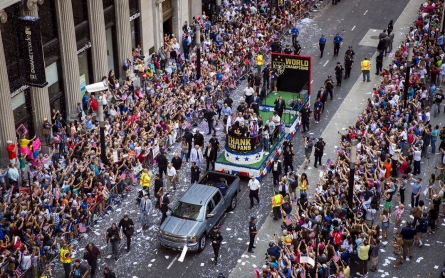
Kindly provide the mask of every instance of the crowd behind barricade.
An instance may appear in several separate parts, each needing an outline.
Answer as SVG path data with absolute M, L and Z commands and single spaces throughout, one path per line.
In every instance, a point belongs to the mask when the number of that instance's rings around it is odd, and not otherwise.
M 137 182 L 141 171 L 145 173 L 144 182 L 151 184 L 151 177 L 146 169 L 158 163 L 161 180 L 163 172 L 168 174 L 166 159 L 158 159 L 176 142 L 181 140 L 181 157 L 187 161 L 192 160 L 204 147 L 204 138 L 199 130 L 217 133 L 214 127 L 223 115 L 224 132 L 235 135 L 258 136 L 264 131 L 270 134 L 261 136 L 266 141 L 280 123 L 280 114 L 263 123 L 260 117 L 258 96 L 265 97 L 269 86 L 276 92 L 276 77 L 270 67 L 264 65 L 271 44 L 278 46 L 286 28 L 305 15 L 314 5 L 313 1 L 286 1 L 283 7 L 269 9 L 267 1 L 259 1 L 240 5 L 239 1 L 225 1 L 217 18 L 217 24 L 212 25 L 206 14 L 194 17 L 192 23 L 184 22 L 181 36 L 165 35 L 163 47 L 149 57 L 144 57 L 140 46 L 133 48 L 133 55 L 122 65 L 127 75 L 117 79 L 113 70 L 101 80 L 109 90 L 85 94 L 77 107 L 77 120 L 66 123 L 59 111 L 51 110 L 51 119 L 45 119 L 42 129 L 45 140 L 30 138 L 21 133 L 17 147 L 9 140 L 8 145 L 10 164 L 8 168 L 0 172 L 1 195 L 0 238 L 3 265 L 0 277 L 35 277 L 44 270 L 51 271 L 47 264 L 64 250 L 64 266 L 72 261 L 66 248 L 75 241 L 97 219 L 113 210 Z M 249 85 L 245 91 L 246 103 L 237 108 L 238 114 L 230 110 L 233 102 L 229 95 L 240 81 L 247 78 Z M 105 124 L 105 139 L 107 163 L 101 160 L 98 120 L 99 105 L 103 105 Z M 201 79 L 196 78 L 197 58 L 194 29 L 201 26 Z M 134 86 L 132 76 L 141 77 L 141 86 Z M 195 135 L 190 132 L 193 127 L 197 127 Z M 197 149 L 192 151 L 192 140 Z M 244 122 L 247 129 L 241 129 Z
M 400 46 L 391 53 L 391 49 L 379 49 L 378 60 L 386 55 L 394 61 L 382 72 L 377 72 L 381 81 L 368 100 L 367 104 L 354 123 L 341 133 L 336 161 L 326 161 L 321 178 L 308 180 L 291 173 L 282 177 L 272 201 L 275 220 L 282 217 L 282 233 L 275 235 L 267 250 L 266 266 L 257 269 L 258 277 L 314 277 L 317 271 L 319 277 L 351 277 L 351 266 L 355 267 L 362 277 L 367 277 L 369 271 L 376 272 L 382 260 L 378 258 L 382 247 L 394 256 L 389 264 L 395 268 L 414 263 L 417 248 L 424 246 L 425 239 L 432 239 L 439 228 L 438 219 L 445 216 L 444 160 L 445 156 L 445 129 L 439 130 L 439 125 L 431 125 L 431 117 L 439 115 L 444 99 L 441 87 L 445 76 L 443 34 L 438 31 L 443 5 L 442 1 L 428 1 L 419 8 L 417 20 Z M 353 207 L 348 207 L 351 142 L 357 139 L 357 150 L 353 188 Z M 409 46 L 413 46 L 413 63 L 409 80 L 404 80 Z M 381 37 L 384 38 L 393 32 L 392 20 Z M 310 157 L 314 138 L 305 138 L 305 148 L 311 142 Z M 404 89 L 406 85 L 408 90 L 407 106 L 404 103 Z M 300 197 L 295 201 L 295 191 L 300 187 Z M 421 160 L 429 160 L 428 166 L 421 164 Z M 441 155 L 441 163 L 433 167 Z M 425 174 L 429 179 L 422 179 L 420 174 Z M 307 187 L 313 193 L 308 195 Z M 435 112 L 430 113 L 431 106 Z M 440 274 L 445 275 L 445 269 Z M 436 146 L 440 138 L 440 145 Z

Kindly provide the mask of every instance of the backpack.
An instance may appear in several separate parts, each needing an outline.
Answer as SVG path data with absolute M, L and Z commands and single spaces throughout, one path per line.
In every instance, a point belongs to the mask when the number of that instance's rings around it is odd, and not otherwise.
M 424 219 L 426 220 L 422 223 L 421 231 L 427 231 L 428 229 L 429 223 L 428 219 Z
M 340 245 L 341 243 L 342 238 L 342 234 L 339 232 L 334 232 L 334 242 L 336 245 Z

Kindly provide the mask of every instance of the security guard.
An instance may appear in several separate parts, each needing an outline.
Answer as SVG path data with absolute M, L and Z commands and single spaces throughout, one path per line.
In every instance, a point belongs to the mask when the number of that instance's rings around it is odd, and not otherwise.
M 344 69 L 340 62 L 337 62 L 337 64 L 334 70 L 335 76 L 336 76 L 337 86 L 341 86 L 343 73 Z
M 275 190 L 275 194 L 272 198 L 272 206 L 274 218 L 272 219 L 277 220 L 282 218 L 281 211 L 281 206 L 283 202 L 283 197 L 279 192 L 278 190 Z
M 285 148 L 285 152 L 284 150 L 283 155 L 284 169 L 285 175 L 287 175 L 289 166 L 292 172 L 293 171 L 294 171 L 293 163 L 295 156 L 294 154 L 289 146 L 288 146 L 286 147 Z
M 333 40 L 334 48 L 334 56 L 338 56 L 339 51 L 341 42 L 343 41 L 343 38 L 338 34 L 340 33 L 337 33 Z
M 290 49 L 290 45 L 286 45 L 285 49 L 282 51 L 286 54 L 292 54 L 292 50 Z
M 192 162 L 191 173 L 191 184 L 193 184 L 199 180 L 201 176 L 201 171 L 199 167 L 197 167 L 196 162 Z
M 130 250 L 131 238 L 133 236 L 134 232 L 134 225 L 133 220 L 129 218 L 128 214 L 125 214 L 123 218 L 120 221 L 118 225 L 119 228 L 122 229 L 123 232 L 127 239 L 127 252 L 131 251 Z
M 295 41 L 294 45 L 293 43 L 294 51 L 294 55 L 300 55 L 301 49 L 301 47 L 298 41 Z
M 317 168 L 317 164 L 322 165 L 321 159 L 323 155 L 324 149 L 324 148 L 326 144 L 323 140 L 323 138 L 319 138 L 319 141 L 314 145 L 315 149 L 314 155 L 315 157 L 314 167 Z
M 371 82 L 370 79 L 370 70 L 371 64 L 367 57 L 365 57 L 363 61 L 361 63 L 361 69 L 363 76 L 363 82 L 365 82 L 365 78 L 367 82 Z
M 62 262 L 65 274 L 65 278 L 69 278 L 70 277 L 72 258 L 72 253 L 73 247 L 72 245 L 68 246 L 67 242 L 66 244 L 65 242 L 60 250 L 60 261 Z
M 354 64 L 354 62 L 350 54 L 346 54 L 345 59 L 344 66 L 345 64 L 345 75 L 344 79 L 346 79 L 350 77 L 350 73 L 352 68 Z
M 255 246 L 254 245 L 254 240 L 257 233 L 258 233 L 255 222 L 256 218 L 255 216 L 251 216 L 250 218 L 249 231 L 250 238 L 248 252 L 250 253 L 254 253 L 252 249 L 255 248 L 257 247 Z
M 293 143 L 289 140 L 290 139 L 286 137 L 283 143 L 284 150 L 285 149 L 289 146 L 291 151 L 292 149 L 293 151 Z
M 216 266 L 217 262 L 219 255 L 219 251 L 223 238 L 220 232 L 219 233 L 219 228 L 218 226 L 214 226 L 212 231 L 210 232 L 209 237 L 211 239 L 212 245 L 214 252 L 214 262 Z
M 323 56 L 323 54 L 326 42 L 326 39 L 324 35 L 323 34 L 319 40 L 319 48 L 321 52 L 320 58 L 324 57 Z
M 264 60 L 262 52 L 260 52 L 257 54 L 256 61 L 257 67 L 257 71 L 258 75 L 260 75 L 262 70 L 262 67 Z
M 346 55 L 349 55 L 351 59 L 354 59 L 355 57 L 355 53 L 352 48 L 352 46 L 349 46 L 347 51 L 345 53 L 345 58 L 346 60 Z
M 302 132 L 304 133 L 308 131 L 309 131 L 309 122 L 311 114 L 311 109 L 310 111 L 309 105 L 307 102 L 304 107 L 300 110 L 301 124 L 303 127 L 303 128 Z
M 297 41 L 299 33 L 299 29 L 295 26 L 296 27 L 291 28 L 292 40 L 292 44 L 293 44 Z
M 328 76 L 328 80 L 327 78 L 324 83 L 326 90 L 326 91 L 330 96 L 332 102 L 333 99 L 333 92 L 334 84 L 332 79 L 331 76 Z

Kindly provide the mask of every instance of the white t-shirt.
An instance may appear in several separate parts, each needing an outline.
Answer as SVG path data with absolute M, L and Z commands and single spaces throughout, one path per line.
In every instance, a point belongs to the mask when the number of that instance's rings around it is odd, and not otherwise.
M 254 92 L 253 88 L 252 87 L 248 87 L 244 89 L 244 92 L 246 96 L 252 96 Z
M 421 151 L 417 151 L 419 150 L 413 152 L 413 157 L 414 161 L 420 161 L 421 159 Z

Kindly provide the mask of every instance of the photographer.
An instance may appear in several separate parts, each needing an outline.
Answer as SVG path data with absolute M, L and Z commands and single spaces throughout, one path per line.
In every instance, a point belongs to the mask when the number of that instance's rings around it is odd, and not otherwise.
M 324 85 L 326 89 L 326 91 L 329 95 L 331 99 L 332 102 L 333 98 L 333 93 L 334 83 L 331 76 L 327 76 L 329 77 L 325 80 Z M 326 99 L 327 101 L 327 96 Z

